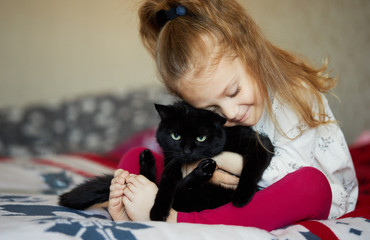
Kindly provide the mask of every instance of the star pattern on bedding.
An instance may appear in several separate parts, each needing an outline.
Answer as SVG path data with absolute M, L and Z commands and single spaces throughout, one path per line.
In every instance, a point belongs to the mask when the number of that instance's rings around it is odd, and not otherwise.
M 37 202 L 40 203 L 45 201 L 41 199 L 42 198 L 32 196 L 28 196 L 14 195 L 3 195 L 5 196 L 0 196 L 0 203 L 3 202 L 7 202 L 24 203 L 33 203 Z
M 368 239 L 369 233 L 370 220 L 361 216 L 349 217 L 333 220 L 307 221 L 313 223 L 316 228 L 310 227 L 306 224 L 297 224 L 289 226 L 269 232 L 254 228 L 218 225 L 218 226 L 197 224 L 180 224 L 170 225 L 158 222 L 115 222 L 110 219 L 106 209 L 98 209 L 81 211 L 63 207 L 56 204 L 57 196 L 41 195 L 34 196 L 10 194 L 0 194 L 0 220 L 8 226 L 1 229 L 9 229 L 9 226 L 17 226 L 18 233 L 2 232 L 2 234 L 11 234 L 13 240 L 25 233 L 35 234 L 33 239 L 40 239 L 40 237 L 47 239 L 118 239 L 139 240 L 144 239 L 148 239 L 155 236 L 167 237 L 177 235 L 181 239 L 190 239 L 191 237 L 209 235 L 211 238 L 219 235 L 225 237 L 232 233 L 244 239 L 245 236 L 251 235 L 258 236 L 258 239 L 282 239 L 287 240 L 291 239 L 310 240 L 320 239 L 325 234 L 326 229 L 330 229 L 333 235 L 340 236 L 339 239 Z
M 68 188 L 72 183 L 72 179 L 69 175 L 68 177 L 65 170 L 57 173 L 45 173 L 41 175 L 44 181 L 49 187 L 50 188 L 42 192 L 45 194 L 60 194 Z
M 131 231 L 146 229 L 152 227 L 141 223 L 129 222 L 115 222 L 108 219 L 105 216 L 97 214 L 89 214 L 84 211 L 75 210 L 59 206 L 49 205 L 38 205 L 42 200 L 35 198 L 31 199 L 26 196 L 16 196 L 6 195 L 4 196 L 0 196 L 0 201 L 6 202 L 4 201 L 16 202 L 19 200 L 26 204 L 6 204 L 0 205 L 0 216 L 9 217 L 17 217 L 32 216 L 36 218 L 31 221 L 37 224 L 46 226 L 44 232 L 59 233 L 79 239 L 93 239 L 100 240 L 119 239 L 136 240 L 136 238 Z

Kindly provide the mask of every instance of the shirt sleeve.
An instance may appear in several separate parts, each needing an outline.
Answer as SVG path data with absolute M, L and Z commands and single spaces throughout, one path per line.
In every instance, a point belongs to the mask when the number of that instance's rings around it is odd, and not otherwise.
M 333 198 L 332 202 L 332 206 L 329 217 L 332 218 L 336 218 L 350 211 L 354 210 L 358 196 L 358 184 L 352 159 L 344 136 L 338 124 L 334 123 L 333 124 L 323 125 L 318 127 L 315 142 L 314 156 L 315 162 L 327 177 L 331 185 Z M 333 115 L 325 99 L 327 114 L 334 119 Z
M 352 160 L 349 152 L 348 147 L 342 132 L 336 123 L 332 123 L 313 128 L 308 128 L 298 120 L 296 116 L 292 111 L 281 105 L 275 105 L 274 110 L 281 129 L 284 134 L 281 134 L 270 122 L 266 121 L 258 127 L 265 131 L 272 141 L 275 147 L 275 155 L 272 159 L 270 164 L 263 175 L 262 179 L 259 183 L 261 187 L 267 187 L 284 177 L 285 175 L 305 166 L 312 166 L 322 171 L 327 178 L 330 184 L 332 192 L 332 203 L 329 218 L 336 218 L 354 209 L 358 195 L 358 185 Z M 335 120 L 325 97 L 323 97 L 326 111 L 330 120 Z

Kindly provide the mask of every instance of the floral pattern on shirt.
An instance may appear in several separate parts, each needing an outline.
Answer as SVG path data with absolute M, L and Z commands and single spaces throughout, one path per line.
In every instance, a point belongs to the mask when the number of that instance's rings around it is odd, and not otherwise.
M 280 127 L 284 134 L 281 134 L 275 126 L 269 114 L 265 111 L 258 122 L 253 128 L 259 132 L 266 134 L 271 140 L 275 147 L 275 154 L 271 161 L 270 165 L 264 173 L 262 179 L 259 184 L 262 187 L 266 187 L 281 179 L 287 174 L 305 166 L 311 166 L 316 168 L 323 172 L 329 181 L 332 191 L 332 205 L 329 218 L 336 218 L 354 209 L 358 195 L 358 185 L 352 160 L 343 134 L 339 127 L 335 122 L 314 128 L 309 128 L 299 120 L 293 111 L 283 104 L 276 97 L 272 99 L 272 111 L 278 122 Z M 335 121 L 325 96 L 322 95 L 328 119 Z

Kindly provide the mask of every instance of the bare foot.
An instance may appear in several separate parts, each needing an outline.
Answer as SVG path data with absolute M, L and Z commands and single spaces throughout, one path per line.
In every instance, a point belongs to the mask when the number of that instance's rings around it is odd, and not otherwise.
M 114 221 L 130 221 L 130 219 L 127 214 L 123 202 L 123 195 L 124 190 L 126 187 L 126 180 L 129 175 L 129 172 L 122 169 L 119 169 L 114 172 L 114 177 L 111 182 L 108 206 L 108 211 Z
M 158 187 L 152 182 L 145 177 L 141 175 L 130 175 L 126 180 L 127 186 L 124 190 L 124 194 L 123 201 L 127 213 L 131 220 L 136 221 L 150 221 L 150 211 L 153 206 L 156 195 L 158 191 Z

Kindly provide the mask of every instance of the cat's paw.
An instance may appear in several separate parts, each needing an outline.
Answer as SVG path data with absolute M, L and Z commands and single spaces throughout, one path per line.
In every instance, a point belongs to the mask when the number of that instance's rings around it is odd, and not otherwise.
M 201 176 L 208 179 L 212 178 L 213 174 L 216 169 L 217 165 L 215 161 L 212 159 L 204 159 L 206 160 L 202 160 L 198 165 L 196 169 Z
M 256 191 L 254 190 L 248 190 L 246 191 L 235 191 L 232 197 L 232 203 L 234 206 L 239 208 L 244 206 L 248 204 L 252 199 Z
M 150 166 L 155 164 L 155 160 L 153 155 L 151 151 L 148 149 L 146 149 L 142 151 L 139 156 L 139 161 L 140 167 L 143 167 L 147 165 L 151 165 Z
M 141 166 L 146 163 L 149 162 L 155 161 L 154 158 L 153 153 L 148 149 L 143 150 L 140 154 L 139 159 L 140 166 Z
M 153 182 L 155 182 L 156 173 L 155 160 L 155 159 L 152 153 L 149 149 L 146 149 L 142 151 L 139 156 L 140 174 L 141 175 L 145 176 L 148 179 Z

